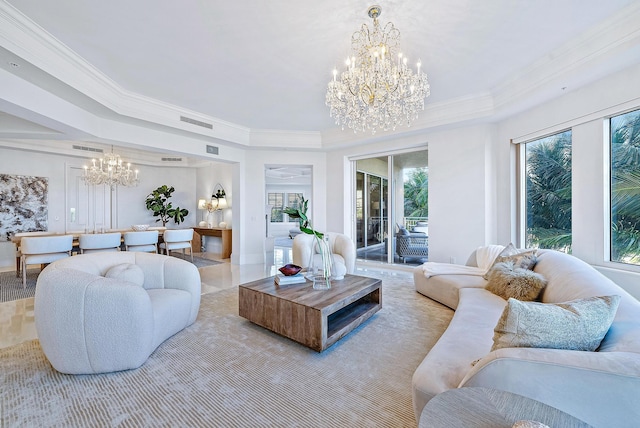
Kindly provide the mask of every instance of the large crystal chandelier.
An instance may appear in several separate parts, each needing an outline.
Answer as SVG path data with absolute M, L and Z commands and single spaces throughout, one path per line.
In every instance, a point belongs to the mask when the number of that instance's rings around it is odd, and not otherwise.
M 131 163 L 124 164 L 121 158 L 118 154 L 113 153 L 113 146 L 112 151 L 104 155 L 100 160 L 92 159 L 92 165 L 88 166 L 84 165 L 84 174 L 82 177 L 86 184 L 95 185 L 103 184 L 112 187 L 119 185 L 127 187 L 137 186 L 139 181 L 138 178 L 138 170 L 131 170 Z
M 330 116 L 335 118 L 336 123 L 344 129 L 345 125 L 357 132 L 369 129 L 374 133 L 379 129 L 385 130 L 394 129 L 402 122 L 408 125 L 417 118 L 418 112 L 424 109 L 424 100 L 431 93 L 426 73 L 421 72 L 421 62 L 417 61 L 417 69 L 415 73 L 407 64 L 408 60 L 399 51 L 400 31 L 390 22 L 381 29 L 377 18 L 381 15 L 381 7 L 376 5 L 369 8 L 368 16 L 374 20 L 372 32 L 366 24 L 352 35 L 352 56 L 346 60 L 346 70 L 339 75 L 337 69 L 333 69 L 333 80 L 329 82 L 326 97 L 326 105 L 330 107 Z

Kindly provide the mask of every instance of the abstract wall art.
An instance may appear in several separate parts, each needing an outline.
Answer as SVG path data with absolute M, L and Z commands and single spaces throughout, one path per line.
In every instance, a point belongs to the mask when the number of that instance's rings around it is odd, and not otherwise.
M 44 177 L 0 174 L 0 241 L 9 241 L 15 233 L 35 231 L 48 231 L 48 178 Z

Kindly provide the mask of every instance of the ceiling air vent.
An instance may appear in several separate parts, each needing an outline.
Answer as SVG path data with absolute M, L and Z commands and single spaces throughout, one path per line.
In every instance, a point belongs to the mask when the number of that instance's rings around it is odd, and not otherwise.
M 178 157 L 163 157 L 160 159 L 164 162 L 182 162 L 183 159 Z
M 73 149 L 78 150 L 92 152 L 100 153 L 104 153 L 104 151 L 103 149 L 90 147 L 77 145 L 72 145 Z
M 183 116 L 180 116 L 180 121 L 192 124 L 198 126 L 206 128 L 211 129 L 213 128 L 212 124 L 204 122 L 198 120 Z

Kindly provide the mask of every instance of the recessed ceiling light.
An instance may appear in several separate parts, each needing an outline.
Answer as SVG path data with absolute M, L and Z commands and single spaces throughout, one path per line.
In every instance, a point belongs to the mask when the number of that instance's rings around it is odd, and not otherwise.
M 13 68 L 19 68 L 20 66 L 21 65 L 17 63 L 12 61 L 8 61 L 8 64 Z

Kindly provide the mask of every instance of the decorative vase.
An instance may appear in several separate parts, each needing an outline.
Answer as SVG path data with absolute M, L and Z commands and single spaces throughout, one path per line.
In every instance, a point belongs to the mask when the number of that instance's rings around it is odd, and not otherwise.
M 313 288 L 319 290 L 331 289 L 331 279 L 333 268 L 333 260 L 329 238 L 326 233 L 322 239 L 316 237 L 313 241 L 313 246 L 307 271 L 310 272 L 310 278 L 313 284 Z

